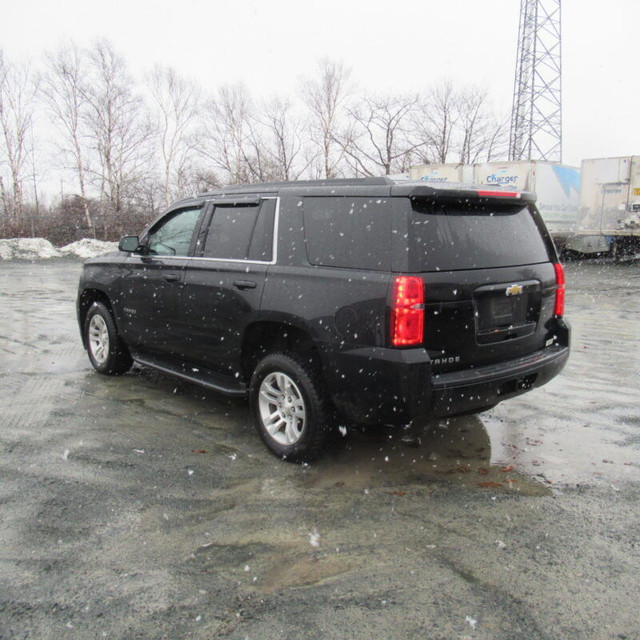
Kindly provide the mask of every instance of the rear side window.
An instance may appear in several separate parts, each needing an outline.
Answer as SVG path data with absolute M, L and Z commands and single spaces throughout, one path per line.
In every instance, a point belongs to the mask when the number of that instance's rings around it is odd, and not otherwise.
M 409 233 L 409 269 L 413 272 L 490 268 L 546 262 L 549 258 L 545 241 L 528 207 L 514 204 L 497 205 L 470 200 L 466 202 L 448 201 L 423 201 L 419 199 L 406 200 L 410 208 Z
M 305 197 L 303 203 L 304 226 L 307 256 L 310 263 L 316 265 L 373 270 L 390 270 L 391 215 L 389 199 L 381 198 L 351 197 Z
M 272 199 L 267 199 L 262 202 L 258 217 L 256 221 L 250 246 L 248 258 L 251 260 L 262 261 L 271 261 L 273 253 L 273 236 L 276 201 L 273 197 Z
M 275 210 L 275 200 L 269 199 L 257 204 L 234 203 L 230 204 L 220 203 L 216 204 L 207 234 L 203 253 L 203 257 L 232 260 L 245 260 L 270 261 L 272 256 L 274 214 Z

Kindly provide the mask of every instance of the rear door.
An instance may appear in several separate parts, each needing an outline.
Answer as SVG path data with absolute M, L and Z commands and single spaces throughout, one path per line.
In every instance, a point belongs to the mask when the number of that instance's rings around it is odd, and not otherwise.
M 277 210 L 277 201 L 275 197 L 261 198 L 215 199 L 197 242 L 196 253 L 185 270 L 182 303 L 185 314 L 185 359 L 234 378 L 240 371 L 240 356 L 243 331 L 256 317 L 259 310 L 267 269 L 275 259 L 274 232 Z
M 554 251 L 539 215 L 533 207 L 510 200 L 505 202 L 494 199 L 475 199 L 457 200 L 444 198 L 436 200 L 413 199 L 409 219 L 409 272 L 422 273 L 425 284 L 425 344 L 436 369 L 445 371 L 502 361 L 531 353 L 544 347 L 552 333 L 556 282 L 552 258 Z

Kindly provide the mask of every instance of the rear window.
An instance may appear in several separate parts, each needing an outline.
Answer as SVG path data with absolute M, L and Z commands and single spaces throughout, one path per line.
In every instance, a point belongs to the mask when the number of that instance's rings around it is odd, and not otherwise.
M 347 197 L 305 197 L 303 207 L 305 239 L 308 260 L 311 264 L 347 268 L 373 270 L 390 270 L 390 247 L 391 229 L 390 200 L 385 198 Z
M 476 201 L 461 202 L 411 199 L 409 243 L 409 270 L 415 272 L 442 270 L 442 271 L 501 267 L 545 262 L 549 260 L 546 244 L 532 214 L 526 206 L 509 204 L 498 205 Z

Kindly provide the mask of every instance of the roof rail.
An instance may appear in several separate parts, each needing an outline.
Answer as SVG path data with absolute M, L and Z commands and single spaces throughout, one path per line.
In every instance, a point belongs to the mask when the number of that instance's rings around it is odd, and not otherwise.
M 199 193 L 199 197 L 225 194 L 248 191 L 263 190 L 270 190 L 274 191 L 285 187 L 289 187 L 340 186 L 358 185 L 365 186 L 375 186 L 394 185 L 394 181 L 386 177 L 367 177 L 365 178 L 329 179 L 313 180 L 305 180 L 274 182 L 266 182 L 262 183 L 230 185 L 215 191 Z

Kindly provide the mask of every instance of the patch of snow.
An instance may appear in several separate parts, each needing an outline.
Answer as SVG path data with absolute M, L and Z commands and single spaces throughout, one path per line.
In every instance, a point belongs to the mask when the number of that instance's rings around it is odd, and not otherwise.
M 310 534 L 309 532 L 310 545 L 314 547 L 319 547 L 320 545 L 320 536 L 316 529 L 314 529 Z
M 63 247 L 59 249 L 62 256 L 76 256 L 85 259 L 102 255 L 117 250 L 117 243 L 104 241 L 93 239 L 84 238 Z
M 9 260 L 12 258 L 13 254 L 12 250 L 6 244 L 2 244 L 7 241 L 0 240 L 0 259 L 3 260 Z
M 53 246 L 51 242 L 43 238 L 13 238 L 9 239 L 0 239 L 0 260 L 31 260 L 67 257 L 85 259 L 94 257 L 117 250 L 117 243 L 109 242 L 92 239 L 84 239 L 74 242 L 59 249 Z
M 18 238 L 16 239 L 4 239 L 0 240 L 0 256 L 4 259 L 28 259 L 51 258 L 61 257 L 59 251 L 47 240 L 43 238 Z

